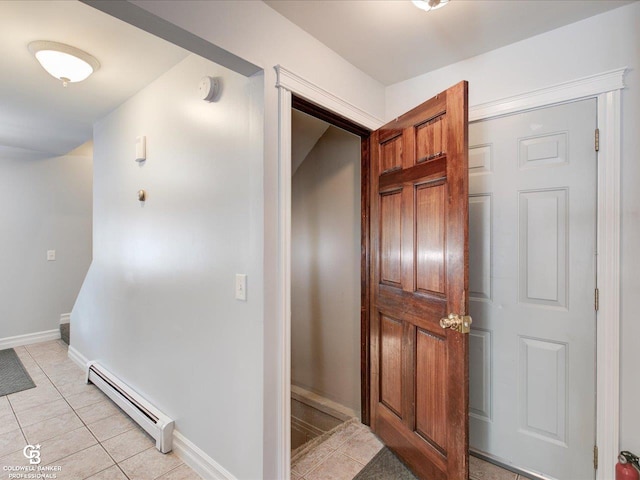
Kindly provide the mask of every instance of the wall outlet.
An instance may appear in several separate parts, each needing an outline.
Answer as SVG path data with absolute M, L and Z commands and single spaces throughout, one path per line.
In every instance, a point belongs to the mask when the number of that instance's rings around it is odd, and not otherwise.
M 55 261 L 56 259 L 56 251 L 54 250 L 47 250 L 47 261 Z
M 235 297 L 237 300 L 246 301 L 247 299 L 247 294 L 246 290 L 247 286 L 247 274 L 236 274 L 235 285 Z

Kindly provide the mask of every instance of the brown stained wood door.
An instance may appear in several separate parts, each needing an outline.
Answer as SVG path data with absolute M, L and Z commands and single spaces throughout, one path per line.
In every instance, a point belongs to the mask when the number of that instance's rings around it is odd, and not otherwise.
M 467 315 L 468 278 L 468 83 L 461 82 L 374 132 L 370 138 L 371 158 L 371 329 L 370 333 L 371 403 L 371 428 L 420 478 L 432 480 L 446 479 L 459 480 L 468 479 L 468 335 L 440 327 L 440 319 L 451 314 Z

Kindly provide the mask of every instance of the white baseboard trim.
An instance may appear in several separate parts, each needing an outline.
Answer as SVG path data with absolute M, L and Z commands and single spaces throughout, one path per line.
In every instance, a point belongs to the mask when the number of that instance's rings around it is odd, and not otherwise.
M 4 338 L 0 339 L 0 350 L 22 346 L 31 344 L 60 339 L 61 337 L 59 328 L 57 329 L 27 334 Z
M 68 358 L 78 365 L 84 370 L 86 370 L 89 360 L 82 354 L 76 349 L 72 346 L 68 346 Z
M 68 324 L 70 323 L 70 319 L 71 313 L 60 314 L 60 324 Z
M 349 408 L 301 386 L 292 383 L 291 388 L 291 398 L 333 417 L 334 417 L 343 421 L 347 421 L 353 418 L 361 418 L 360 414 L 354 410 Z
M 173 436 L 173 450 L 180 459 L 197 473 L 205 480 L 238 480 L 233 475 L 180 433 L 174 429 Z

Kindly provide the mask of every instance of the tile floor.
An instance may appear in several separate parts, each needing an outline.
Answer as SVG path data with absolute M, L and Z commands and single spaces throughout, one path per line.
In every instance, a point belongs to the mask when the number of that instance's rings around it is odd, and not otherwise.
M 292 463 L 292 480 L 352 480 L 376 454 L 382 448 L 382 444 L 369 428 L 359 423 L 351 423 L 337 429 L 335 433 L 321 443 L 295 457 Z M 525 476 L 521 476 L 474 457 L 470 457 L 470 480 L 527 480 Z
M 84 372 L 67 357 L 67 345 L 60 340 L 19 347 L 15 349 L 37 387 L 0 398 L 0 480 L 9 479 L 11 472 L 4 467 L 27 466 L 29 461 L 22 454 L 26 444 L 41 444 L 41 465 L 59 466 L 60 470 L 56 472 L 57 480 L 196 480 L 201 478 L 172 453 L 163 455 L 155 449 L 154 441 L 93 385 L 84 384 Z M 357 423 L 351 423 L 301 455 L 292 465 L 292 480 L 351 480 L 373 457 L 383 446 L 367 426 Z M 471 480 L 526 480 L 524 478 L 471 456 L 470 475 Z
M 5 467 L 26 466 L 29 462 L 22 453 L 26 444 L 41 445 L 41 465 L 59 466 L 60 470 L 56 472 L 57 480 L 155 480 L 195 480 L 201 478 L 173 453 L 161 454 L 155 447 L 154 441 L 100 391 L 95 386 L 85 384 L 83 371 L 67 357 L 67 345 L 59 340 L 14 348 L 37 387 L 0 398 L 0 480 L 9 479 L 11 473 Z

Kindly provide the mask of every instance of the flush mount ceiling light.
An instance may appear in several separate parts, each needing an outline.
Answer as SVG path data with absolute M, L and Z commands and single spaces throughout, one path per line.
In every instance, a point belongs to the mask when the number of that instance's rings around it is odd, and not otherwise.
M 446 5 L 450 0 L 412 0 L 412 3 L 417 7 L 421 9 L 426 11 L 433 10 L 440 8 Z
M 47 41 L 33 41 L 28 46 L 29 50 L 48 73 L 62 82 L 65 87 L 70 83 L 83 81 L 100 68 L 100 64 L 97 59 L 85 52 L 75 47 L 57 42 Z

